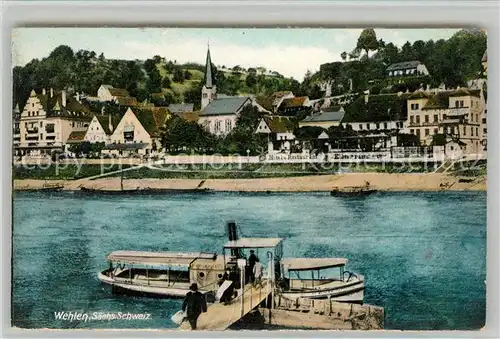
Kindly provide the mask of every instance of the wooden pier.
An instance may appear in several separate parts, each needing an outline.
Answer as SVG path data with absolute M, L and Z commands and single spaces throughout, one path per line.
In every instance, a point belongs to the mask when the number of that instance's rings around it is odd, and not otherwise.
M 241 295 L 232 300 L 230 304 L 226 305 L 222 303 L 215 303 L 209 306 L 206 313 L 202 313 L 198 319 L 197 326 L 197 330 L 214 331 L 223 331 L 243 317 L 248 313 L 259 306 L 271 294 L 273 287 L 271 283 L 267 280 L 264 279 L 261 286 L 253 286 L 248 283 L 245 287 L 243 295 L 243 311 L 242 308 L 242 297 Z M 186 321 L 181 324 L 179 328 L 181 330 L 190 330 L 190 324 Z

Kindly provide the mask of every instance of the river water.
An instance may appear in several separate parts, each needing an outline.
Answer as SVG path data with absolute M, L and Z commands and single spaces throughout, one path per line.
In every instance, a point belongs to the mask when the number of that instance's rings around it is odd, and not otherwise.
M 410 330 L 425 329 L 453 330 L 481 328 L 485 323 L 486 235 L 486 192 L 379 193 L 365 198 L 336 198 L 324 193 L 257 194 L 222 193 L 199 195 L 89 197 L 76 193 L 49 193 L 15 192 L 13 208 L 13 256 L 12 325 L 25 328 L 174 328 L 169 317 L 180 309 L 181 300 L 155 299 L 112 295 L 109 286 L 101 285 L 95 274 L 107 267 L 105 255 L 114 250 L 187 251 L 203 251 L 220 252 L 226 240 L 225 227 L 226 220 L 235 220 L 244 236 L 284 237 L 284 255 L 288 257 L 345 257 L 349 259 L 347 270 L 362 273 L 366 279 L 365 303 L 385 307 L 385 328 Z M 151 318 L 142 320 L 72 321 L 56 319 L 55 312 L 151 313 Z

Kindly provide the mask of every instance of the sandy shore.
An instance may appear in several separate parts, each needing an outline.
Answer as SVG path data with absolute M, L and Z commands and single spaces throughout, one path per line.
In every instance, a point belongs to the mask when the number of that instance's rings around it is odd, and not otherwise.
M 217 191 L 274 192 L 290 192 L 329 191 L 335 187 L 361 186 L 368 180 L 373 188 L 383 191 L 439 191 L 443 189 L 461 191 L 467 190 L 480 191 L 486 191 L 487 183 L 486 176 L 475 178 L 473 182 L 459 182 L 459 178 L 446 174 L 436 173 L 397 174 L 381 173 L 348 173 L 350 174 L 295 177 L 283 178 L 239 179 L 207 179 L 201 187 Z M 14 190 L 29 190 L 42 188 L 45 183 L 62 183 L 65 190 L 77 190 L 81 187 L 100 189 L 120 189 L 120 178 L 105 178 L 95 180 L 88 180 L 84 179 L 71 181 L 57 180 L 48 181 L 27 179 L 23 180 L 14 180 Z M 156 188 L 179 189 L 193 189 L 198 187 L 202 180 L 198 179 L 135 179 L 124 181 L 124 188 Z M 446 185 L 445 189 L 440 185 Z

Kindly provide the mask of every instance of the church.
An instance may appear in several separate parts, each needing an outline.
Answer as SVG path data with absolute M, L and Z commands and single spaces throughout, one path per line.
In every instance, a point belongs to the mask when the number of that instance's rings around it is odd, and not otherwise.
M 198 123 L 202 125 L 206 130 L 215 135 L 220 136 L 227 135 L 236 125 L 236 121 L 243 108 L 247 106 L 256 104 L 252 98 L 248 96 L 229 96 L 222 94 L 218 95 L 212 72 L 212 65 L 209 47 L 207 53 L 205 71 L 205 81 L 201 95 L 201 112 L 199 116 Z M 265 110 L 261 107 L 256 106 L 260 110 Z

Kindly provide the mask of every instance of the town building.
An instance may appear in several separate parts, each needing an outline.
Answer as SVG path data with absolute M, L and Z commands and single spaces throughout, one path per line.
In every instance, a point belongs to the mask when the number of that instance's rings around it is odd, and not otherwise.
M 277 112 L 281 115 L 293 116 L 305 112 L 309 112 L 311 109 L 311 105 L 308 96 L 302 96 L 300 97 L 295 97 L 283 99 L 281 103 L 278 107 Z
M 114 130 L 114 127 L 118 125 L 119 120 L 116 116 L 108 115 L 94 115 L 84 136 L 83 141 L 94 143 L 98 143 L 103 142 L 109 145 L 111 136 Z
M 15 150 L 19 145 L 21 141 L 20 127 L 20 123 L 21 113 L 19 108 L 19 104 L 16 104 L 15 108 L 14 108 L 12 117 L 13 137 L 13 144 Z
M 236 125 L 237 118 L 245 106 L 253 105 L 252 99 L 247 96 L 234 96 L 218 95 L 216 86 L 213 80 L 211 62 L 210 51 L 208 48 L 205 69 L 205 83 L 202 89 L 201 96 L 201 111 L 198 118 L 198 123 L 204 127 L 208 131 L 212 134 L 219 136 L 226 135 L 231 132 Z
M 216 99 L 211 101 L 201 112 L 199 116 L 198 123 L 200 124 L 208 131 L 212 134 L 219 136 L 229 134 L 236 125 L 237 118 L 244 107 L 252 105 L 251 99 L 247 97 L 230 97 L 232 98 Z
M 193 112 L 194 108 L 194 104 L 190 103 L 182 103 L 178 104 L 170 104 L 168 107 L 169 112 L 173 114 L 188 112 Z
M 274 151 L 280 151 L 289 152 L 291 149 L 292 143 L 295 139 L 294 130 L 297 126 L 293 118 L 286 116 L 274 116 L 264 116 L 260 121 L 255 132 L 257 134 L 266 134 L 268 137 L 268 153 L 272 153 Z
M 410 61 L 395 63 L 390 65 L 386 70 L 386 74 L 390 77 L 396 77 L 417 76 L 421 76 L 430 75 L 425 65 L 419 61 L 413 60 L 415 61 Z
M 483 72 L 484 76 L 487 76 L 487 49 L 484 53 L 483 58 L 482 56 L 482 60 Z
M 110 140 L 110 144 L 103 149 L 104 153 L 110 153 L 121 157 L 134 155 L 149 156 L 161 151 L 160 133 L 160 129 L 166 122 L 168 115 L 165 109 L 153 111 L 147 110 L 136 110 L 135 112 L 129 107 L 111 135 Z
M 291 99 L 295 97 L 292 91 L 278 91 L 273 93 L 267 97 L 260 97 L 256 99 L 259 105 L 269 112 L 274 113 L 278 113 L 278 109 L 285 99 Z M 306 104 L 309 104 L 308 100 Z
M 328 108 L 323 108 L 320 112 L 314 113 L 306 118 L 299 122 L 299 127 L 314 126 L 321 127 L 327 129 L 333 126 L 338 126 L 340 125 L 345 114 L 343 107 L 330 107 Z
M 474 89 L 458 88 L 459 89 L 432 93 L 418 91 L 412 94 L 408 99 L 408 114 L 407 125 L 410 133 L 416 135 L 422 144 L 427 145 L 431 145 L 433 140 L 433 136 L 437 134 L 443 134 L 451 137 L 464 143 L 464 152 L 471 154 L 482 152 L 482 148 L 480 143 L 483 137 L 483 131 L 481 127 L 484 118 L 485 102 L 482 90 L 478 89 Z
M 127 90 L 123 89 L 115 88 L 110 85 L 103 84 L 98 88 L 97 96 L 101 102 L 112 102 L 118 105 L 123 106 L 128 106 L 132 107 L 137 106 L 137 102 L 136 98 L 132 97 Z
M 89 108 L 83 105 L 73 97 L 67 95 L 66 91 L 55 92 L 51 88 L 48 94 L 44 88 L 41 94 L 37 94 L 33 89 L 20 115 L 19 122 L 19 143 L 14 147 L 14 155 L 45 156 L 49 156 L 55 150 L 62 151 L 66 151 L 66 145 L 70 135 L 74 132 L 85 132 L 92 118 Z

